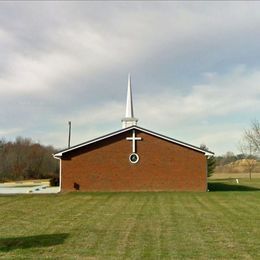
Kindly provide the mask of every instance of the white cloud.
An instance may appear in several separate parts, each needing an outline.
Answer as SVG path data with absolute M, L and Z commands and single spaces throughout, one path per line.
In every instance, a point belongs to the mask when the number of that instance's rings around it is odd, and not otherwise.
M 0 136 L 14 135 L 18 136 L 17 135 L 23 131 L 23 128 L 18 128 L 20 127 L 14 128 L 8 128 L 8 129 L 1 127 L 0 130 Z
M 43 30 L 44 24 L 40 22 L 30 12 L 27 18 L 23 17 L 23 22 L 30 24 L 30 30 L 26 31 L 25 25 L 21 26 L 25 33 L 40 35 L 42 30 L 45 33 L 40 37 L 45 37 L 45 47 L 30 51 L 27 46 L 26 54 L 21 49 L 25 40 L 30 47 L 38 44 L 39 39 L 22 37 L 22 33 L 16 36 L 16 50 L 10 49 L 11 53 L 7 65 L 8 70 L 1 80 L 1 91 L 12 90 L 18 94 L 22 91 L 28 92 L 32 91 L 47 90 L 61 85 L 66 78 L 84 76 L 86 80 L 90 77 L 100 77 L 104 72 L 122 68 L 128 64 L 142 62 L 152 56 L 156 56 L 163 50 L 169 50 L 173 58 L 184 54 L 196 44 L 197 49 L 205 48 L 205 44 L 214 43 L 220 34 L 222 39 L 216 42 L 220 45 L 226 38 L 230 40 L 243 33 L 247 35 L 254 26 L 260 23 L 260 18 L 256 14 L 253 8 L 248 9 L 243 5 L 226 4 L 224 9 L 220 4 L 212 6 L 205 4 L 199 8 L 193 5 L 168 3 L 162 4 L 129 4 L 108 5 L 110 13 L 105 15 L 100 21 L 94 15 L 75 17 L 79 12 L 70 13 L 71 7 L 75 10 L 81 9 L 98 14 L 101 5 L 71 4 L 57 4 L 51 7 L 58 10 L 62 9 L 56 15 L 55 23 L 48 25 L 48 19 L 54 12 L 47 12 L 50 7 L 46 4 L 41 5 L 46 12 L 39 20 L 46 19 L 46 26 L 47 30 Z M 31 4 L 29 10 L 39 12 L 39 6 Z M 220 15 L 221 19 L 215 19 L 216 13 Z M 34 25 L 30 23 L 30 18 L 34 21 Z M 66 15 L 70 15 L 70 19 L 66 19 Z M 232 9 L 232 17 L 229 15 Z M 22 9 L 28 12 L 27 8 Z
M 1 48 L 2 48 L 13 43 L 13 39 L 12 35 L 2 28 L 0 26 L 0 44 Z
M 218 75 L 212 72 L 215 76 L 203 84 L 193 86 L 190 91 L 186 95 L 182 95 L 171 92 L 152 95 L 147 94 L 134 100 L 135 106 L 135 114 L 140 120 L 140 125 L 156 130 L 176 138 L 180 138 L 198 145 L 205 142 L 212 149 L 219 153 L 224 149 L 236 149 L 236 145 L 243 131 L 244 123 L 235 123 L 229 122 L 230 117 L 241 114 L 241 117 L 245 116 L 243 111 L 259 111 L 259 101 L 260 89 L 258 85 L 260 82 L 260 71 L 251 71 L 245 68 L 242 70 L 240 65 L 225 75 Z M 82 142 L 86 140 L 120 128 L 121 125 L 120 120 L 123 116 L 124 108 L 124 104 L 115 102 L 108 101 L 101 105 L 89 107 L 76 112 L 74 110 L 67 114 L 67 120 L 73 119 L 73 126 L 75 130 L 74 142 Z M 63 115 L 59 118 L 54 118 L 57 124 L 65 124 Z M 215 117 L 222 118 L 215 120 L 220 122 L 214 122 Z M 179 136 L 172 136 L 176 131 Z M 216 148 L 221 145 L 222 148 Z M 210 119 L 211 123 L 207 122 Z
M 61 124 L 67 120 L 73 120 L 74 126 L 78 131 L 77 141 L 84 140 L 97 134 L 102 134 L 114 126 L 120 128 L 120 120 L 123 115 L 124 108 L 122 104 L 124 100 L 119 101 L 120 91 L 124 94 L 125 86 L 115 80 L 127 75 L 129 69 L 133 70 L 142 83 L 136 82 L 134 93 L 142 93 L 142 96 L 135 95 L 136 115 L 143 123 L 157 129 L 196 128 L 196 124 L 215 118 L 220 121 L 246 111 L 249 117 L 259 111 L 260 67 L 257 54 L 259 39 L 258 29 L 260 24 L 259 3 L 207 3 L 151 2 L 65 3 L 61 3 L 29 3 L 21 6 L 18 13 L 15 5 L 0 9 L 0 46 L 1 50 L 0 73 L 1 115 L 6 114 L 0 118 L 2 124 L 11 129 L 17 124 L 23 122 L 25 129 L 42 127 L 42 122 L 49 126 L 42 133 L 42 140 L 50 140 L 58 147 L 66 135 Z M 208 142 L 212 136 L 217 141 L 220 135 L 211 136 L 201 127 L 192 137 L 196 141 L 205 138 Z M 167 85 L 162 84 L 149 90 L 144 84 L 149 84 L 151 74 L 155 85 L 167 77 Z M 180 77 L 187 78 L 197 73 L 201 73 L 195 81 L 192 77 L 180 87 L 175 83 Z M 172 76 L 174 68 L 183 67 L 182 75 Z M 241 62 L 247 65 L 234 67 Z M 252 62 L 255 70 L 247 64 Z M 9 132 L 0 132 L 3 136 Z
M 219 129 L 212 129 L 212 131 L 197 137 L 198 138 L 194 138 L 194 143 L 199 144 L 207 144 L 208 147 L 213 150 L 216 155 L 220 155 L 223 154 L 228 151 L 232 151 L 235 153 L 239 153 L 238 146 L 239 140 L 241 140 L 242 131 L 243 130 L 233 125 L 227 125 L 223 124 L 223 126 Z M 203 131 L 203 129 L 200 130 Z
M 124 106 L 122 103 L 118 103 L 114 101 L 109 101 L 102 104 L 94 105 L 89 108 L 88 107 L 82 108 L 82 109 L 78 111 L 72 110 L 68 113 L 67 113 L 66 117 L 68 121 L 73 119 L 74 124 L 79 127 L 90 126 L 90 127 L 104 125 L 112 123 L 116 121 L 120 121 L 123 116 L 123 112 Z M 52 119 L 54 121 L 58 123 L 64 123 L 64 115 L 59 116 L 61 117 L 56 117 Z
M 210 80 L 203 84 L 195 85 L 184 94 L 179 94 L 173 91 L 161 92 L 163 93 L 148 96 L 144 96 L 139 99 L 138 109 L 143 112 L 144 112 L 146 120 L 154 121 L 154 118 L 162 122 L 169 122 L 172 124 L 179 124 L 180 122 L 202 120 L 214 116 L 227 116 L 233 113 L 240 113 L 244 111 L 255 111 L 259 110 L 260 82 L 260 71 L 241 70 L 236 68 L 224 75 L 218 75 L 213 72 L 214 76 L 210 78 Z M 146 102 L 141 102 L 143 98 Z
M 238 66 L 224 75 L 219 75 L 213 72 L 211 74 L 215 76 L 209 78 L 205 83 L 194 86 L 184 94 L 170 92 L 147 96 L 143 96 L 138 99 L 136 108 L 137 116 L 140 115 L 140 123 L 154 130 L 163 132 L 176 138 L 198 145 L 205 143 L 214 151 L 218 154 L 224 153 L 224 151 L 231 150 L 237 153 L 237 144 L 246 126 L 260 111 L 259 101 L 260 93 L 260 70 L 252 70 Z

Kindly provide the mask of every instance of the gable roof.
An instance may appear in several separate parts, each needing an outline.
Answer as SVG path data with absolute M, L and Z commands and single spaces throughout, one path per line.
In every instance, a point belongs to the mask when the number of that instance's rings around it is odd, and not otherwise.
M 187 143 L 168 137 L 146 129 L 135 125 L 136 126 L 132 126 L 125 128 L 119 130 L 105 135 L 88 141 L 71 147 L 60 151 L 54 154 L 53 156 L 58 159 L 62 157 L 62 155 L 71 151 L 81 148 L 100 141 L 117 135 L 128 131 L 133 129 L 138 130 L 157 137 L 182 146 L 185 147 L 204 153 L 206 155 L 214 155 L 214 153 L 210 151 L 205 150 Z

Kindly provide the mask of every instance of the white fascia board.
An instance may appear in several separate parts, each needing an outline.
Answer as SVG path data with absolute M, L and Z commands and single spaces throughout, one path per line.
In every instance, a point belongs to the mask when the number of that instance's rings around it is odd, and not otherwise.
M 157 137 L 182 146 L 204 153 L 206 155 L 214 155 L 214 153 L 210 151 L 206 151 L 195 146 L 179 141 L 163 135 L 159 134 L 143 128 L 136 126 L 129 126 L 131 127 L 124 128 L 120 130 L 114 132 L 91 140 L 83 143 L 64 150 L 54 154 L 54 158 L 59 159 L 63 154 L 74 150 L 91 144 L 114 136 L 128 131 L 134 129 L 138 130 Z
M 125 128 L 118 131 L 116 131 L 112 133 L 102 136 L 80 144 L 67 149 L 65 149 L 55 154 L 54 155 L 55 159 L 57 157 L 61 157 L 63 154 L 74 150 L 91 144 L 97 142 L 114 136 L 130 130 L 134 128 L 134 126 L 130 126 L 132 127 Z
M 145 132 L 152 135 L 160 138 L 171 142 L 174 143 L 178 144 L 185 147 L 205 153 L 205 155 L 214 155 L 214 153 L 210 151 L 206 151 L 195 146 L 179 141 L 163 135 L 159 134 L 143 128 L 137 127 L 135 127 L 141 131 Z

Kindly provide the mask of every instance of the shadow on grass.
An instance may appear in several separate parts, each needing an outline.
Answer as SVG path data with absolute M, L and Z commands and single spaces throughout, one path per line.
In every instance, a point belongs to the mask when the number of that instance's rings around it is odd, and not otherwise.
M 208 183 L 208 187 L 209 191 L 242 191 L 260 191 L 260 189 L 255 187 L 245 186 L 237 184 L 229 184 L 218 182 L 210 182 L 212 183 Z
M 0 251 L 5 252 L 6 252 L 17 249 L 23 249 L 37 247 L 47 247 L 56 245 L 63 244 L 66 239 L 66 238 L 70 235 L 66 233 L 63 233 L 59 234 L 52 234 L 40 235 L 32 236 L 20 237 L 4 238 L 0 238 Z

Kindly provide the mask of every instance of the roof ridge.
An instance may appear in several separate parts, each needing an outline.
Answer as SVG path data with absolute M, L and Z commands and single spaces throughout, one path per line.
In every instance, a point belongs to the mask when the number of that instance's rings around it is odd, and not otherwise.
M 210 151 L 205 150 L 196 146 L 178 140 L 158 133 L 144 128 L 136 125 L 121 129 L 107 134 L 84 142 L 77 145 L 72 146 L 69 148 L 59 151 L 53 155 L 55 158 L 60 157 L 65 153 L 69 152 L 76 149 L 80 148 L 93 143 L 97 142 L 124 132 L 126 132 L 132 129 L 136 129 L 147 133 L 158 137 L 165 140 L 187 147 L 191 149 L 199 151 L 205 153 L 211 154 L 213 155 L 214 153 Z

